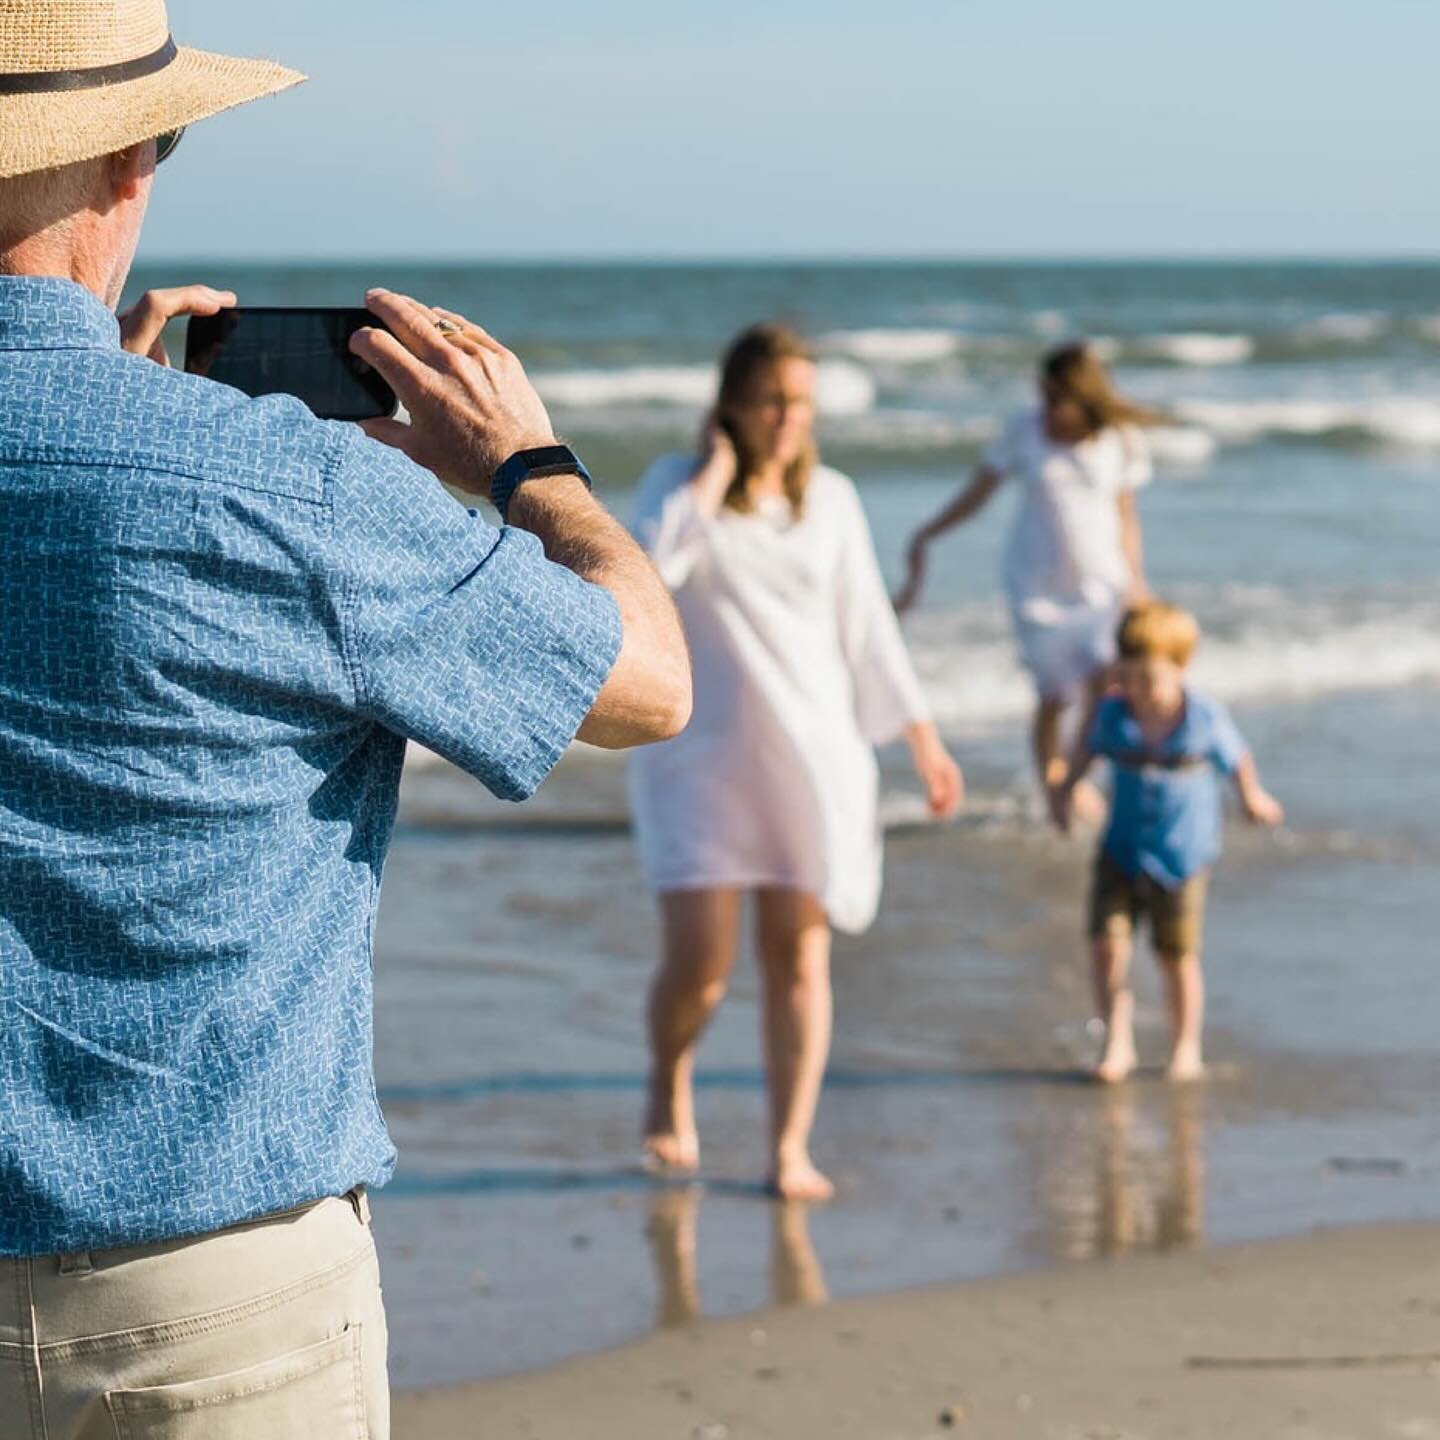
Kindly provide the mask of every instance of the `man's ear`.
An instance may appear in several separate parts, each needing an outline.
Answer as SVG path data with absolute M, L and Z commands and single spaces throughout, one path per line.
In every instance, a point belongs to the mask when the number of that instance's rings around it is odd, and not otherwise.
M 107 177 L 110 196 L 113 202 L 133 201 L 140 195 L 143 183 L 154 170 L 154 145 L 152 141 L 146 141 L 113 153 L 107 159 Z

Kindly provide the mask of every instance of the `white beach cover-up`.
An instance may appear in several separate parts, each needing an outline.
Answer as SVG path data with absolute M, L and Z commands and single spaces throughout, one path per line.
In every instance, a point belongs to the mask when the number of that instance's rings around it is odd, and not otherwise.
M 1003 578 L 1023 657 L 1044 694 L 1063 694 L 1085 680 L 1095 667 L 1113 657 L 1113 632 L 1132 579 L 1125 551 L 1119 508 L 1120 495 L 1149 483 L 1153 473 L 1148 444 L 1136 427 L 1110 427 L 1078 445 L 1055 442 L 1046 432 L 1043 410 L 1034 406 L 1013 416 L 984 456 L 984 466 L 1021 484 L 1022 495 L 1005 554 Z
M 698 511 L 689 482 L 697 462 L 678 454 L 656 461 L 642 479 L 633 528 L 675 596 L 690 645 L 694 671 L 694 717 L 679 738 L 634 752 L 630 764 L 630 791 L 642 867 L 654 893 L 700 888 L 787 888 L 819 896 L 835 928 L 858 933 L 874 919 L 881 886 L 881 835 L 877 816 L 878 770 L 872 746 L 890 742 L 930 713 L 904 646 L 858 495 L 848 478 L 826 467 L 815 468 L 799 521 L 782 500 L 749 514 L 726 509 L 709 519 Z

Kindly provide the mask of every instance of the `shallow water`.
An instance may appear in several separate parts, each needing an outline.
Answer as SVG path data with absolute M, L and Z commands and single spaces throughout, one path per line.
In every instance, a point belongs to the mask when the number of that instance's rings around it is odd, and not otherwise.
M 389 874 L 376 963 L 380 1089 L 403 1157 L 394 1184 L 376 1200 L 398 1385 L 413 1386 L 534 1366 L 684 1319 L 1121 1253 L 1299 1231 L 1318 1225 L 1440 1215 L 1433 936 L 1440 927 L 1438 781 L 1415 763 L 1438 693 L 1419 689 L 1240 712 L 1293 819 L 1279 839 L 1236 830 L 1216 887 L 1210 927 L 1211 1079 L 1176 1090 L 1151 1071 L 1114 1094 L 1086 1084 L 1088 996 L 1077 933 L 1087 846 L 1058 841 L 1029 819 L 1008 778 L 1021 759 L 1009 738 L 964 747 L 980 792 L 971 818 L 949 829 L 903 828 L 890 839 L 886 905 L 872 933 L 837 945 L 835 1057 L 817 1131 L 816 1156 L 840 1183 L 837 1202 L 817 1212 L 773 1206 L 760 1195 L 762 1114 L 754 975 L 746 960 L 702 1052 L 700 1105 L 705 1161 L 701 1186 L 657 1187 L 635 1169 L 643 1074 L 642 1004 L 657 933 L 623 825 L 617 769 L 606 757 L 574 756 L 529 811 L 503 809 L 447 770 L 412 772 Z M 1142 964 L 1137 982 L 1146 1059 L 1164 1052 L 1157 980 Z M 1372 744 L 1365 783 L 1344 764 L 1361 735 Z

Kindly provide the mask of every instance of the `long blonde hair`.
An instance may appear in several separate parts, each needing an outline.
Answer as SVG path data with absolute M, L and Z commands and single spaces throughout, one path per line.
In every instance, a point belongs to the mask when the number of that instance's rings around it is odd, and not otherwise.
M 763 323 L 750 326 L 732 341 L 723 358 L 716 415 L 723 425 L 732 412 L 747 402 L 758 375 L 786 360 L 799 359 L 814 363 L 814 354 L 807 342 L 795 331 L 783 325 Z M 748 482 L 760 469 L 761 457 L 749 452 L 739 426 L 725 425 L 736 447 L 738 463 L 736 476 L 724 498 L 724 506 L 742 512 L 750 510 Z M 802 515 L 808 482 L 819 457 L 813 437 L 806 450 L 787 467 L 783 477 L 783 488 L 795 519 Z
M 1084 417 L 1088 427 L 1086 438 L 1092 438 L 1107 428 L 1125 425 L 1154 426 L 1172 423 L 1164 413 L 1129 399 L 1116 388 L 1107 368 L 1091 346 L 1082 342 L 1068 342 L 1049 350 L 1041 361 L 1040 378 L 1047 395 L 1056 395 L 1073 403 Z

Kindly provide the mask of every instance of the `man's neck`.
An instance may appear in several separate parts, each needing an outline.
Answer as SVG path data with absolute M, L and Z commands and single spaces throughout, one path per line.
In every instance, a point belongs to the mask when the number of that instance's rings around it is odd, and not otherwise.
M 0 275 L 58 278 L 79 284 L 111 309 L 117 304 L 125 277 L 112 274 L 113 266 L 105 264 L 94 247 L 86 243 L 84 233 L 77 234 L 76 229 L 56 229 L 26 238 L 0 252 Z

